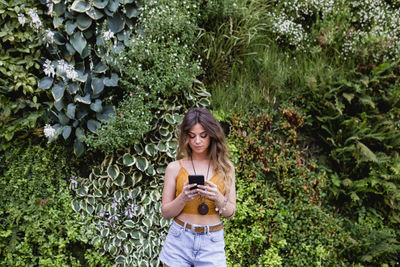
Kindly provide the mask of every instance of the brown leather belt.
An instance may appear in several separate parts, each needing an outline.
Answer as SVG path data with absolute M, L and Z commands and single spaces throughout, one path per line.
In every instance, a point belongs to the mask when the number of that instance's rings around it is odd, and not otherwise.
M 205 226 L 198 225 L 187 223 L 186 224 L 186 229 L 188 229 L 195 233 L 206 233 L 208 228 L 209 230 L 209 232 L 219 231 L 219 230 L 223 229 L 223 223 L 222 221 L 216 225 L 209 226 L 205 225 Z M 178 218 L 174 218 L 174 221 L 181 226 L 185 227 L 185 223 L 179 219 Z

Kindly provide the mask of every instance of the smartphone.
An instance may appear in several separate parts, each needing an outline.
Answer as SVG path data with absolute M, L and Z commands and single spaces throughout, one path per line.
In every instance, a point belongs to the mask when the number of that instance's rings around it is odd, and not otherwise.
M 204 175 L 189 175 L 189 184 L 205 185 L 204 184 Z M 189 189 L 191 190 L 198 188 L 196 187 L 198 186 L 194 186 Z

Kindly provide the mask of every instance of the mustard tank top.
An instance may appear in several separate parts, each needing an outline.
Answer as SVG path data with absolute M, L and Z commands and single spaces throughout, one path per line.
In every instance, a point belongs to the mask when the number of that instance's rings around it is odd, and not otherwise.
M 181 167 L 177 175 L 176 180 L 176 196 L 177 198 L 182 191 L 183 185 L 188 179 L 189 174 L 187 170 L 183 166 L 179 159 L 180 168 Z M 192 214 L 199 214 L 198 210 L 198 206 L 200 205 L 202 201 L 201 196 L 198 197 L 186 203 L 181 213 Z M 208 180 L 212 182 L 217 186 L 219 191 L 225 196 L 225 184 L 222 178 L 217 174 Z M 213 215 L 219 213 L 215 209 L 215 202 L 205 197 L 203 197 L 203 201 L 208 205 L 209 209 L 208 213 L 205 215 Z

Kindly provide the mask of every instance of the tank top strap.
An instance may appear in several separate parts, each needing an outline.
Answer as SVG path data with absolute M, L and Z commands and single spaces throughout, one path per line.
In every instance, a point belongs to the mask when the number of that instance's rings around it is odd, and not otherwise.
M 181 162 L 181 160 L 178 160 L 180 167 L 183 168 L 183 166 Z

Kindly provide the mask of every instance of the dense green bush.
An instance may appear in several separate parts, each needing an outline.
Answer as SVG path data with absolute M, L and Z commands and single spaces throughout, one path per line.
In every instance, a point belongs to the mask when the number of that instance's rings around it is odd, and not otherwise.
M 41 74 L 40 67 L 40 57 L 43 45 L 42 33 L 38 31 L 36 25 L 43 23 L 37 20 L 38 14 L 42 16 L 42 11 L 38 8 L 41 4 L 37 1 L 27 1 L 14 0 L 0 2 L 0 108 L 0 137 L 1 145 L 0 149 L 4 149 L 11 144 L 9 142 L 16 135 L 23 135 L 29 132 L 37 125 L 37 120 L 42 116 L 43 110 L 42 98 L 46 99 L 46 92 L 37 88 L 38 81 Z
M 96 249 L 88 244 L 89 240 L 93 234 L 93 228 L 75 214 L 71 207 L 72 197 L 68 189 L 68 180 L 74 172 L 72 165 L 68 160 L 68 153 L 63 147 L 32 145 L 23 142 L 20 146 L 15 146 L 0 157 L 1 166 L 0 179 L 0 197 L 2 204 L 0 210 L 0 265 L 5 266 L 88 266 L 109 266 L 110 262 L 108 256 L 101 256 Z
M 138 28 L 130 37 L 126 49 L 117 54 L 105 51 L 105 61 L 121 74 L 119 82 L 124 96 L 119 106 L 121 112 L 115 118 L 103 124 L 105 131 L 100 130 L 87 143 L 95 148 L 96 139 L 103 144 L 99 148 L 105 152 L 113 152 L 106 154 L 103 163 L 94 168 L 88 177 L 81 176 L 76 179 L 77 186 L 74 190 L 76 194 L 72 207 L 96 226 L 95 235 L 90 242 L 100 245 L 103 252 L 112 255 L 117 266 L 159 266 L 158 256 L 169 222 L 161 217 L 161 195 L 164 171 L 169 161 L 175 159 L 177 146 L 176 129 L 187 109 L 194 106 L 209 106 L 209 94 L 200 83 L 194 80 L 200 71 L 197 62 L 193 55 L 193 45 L 196 27 L 195 23 L 198 6 L 194 3 L 186 4 L 182 1 L 171 1 L 145 1 L 140 9 Z M 136 125 L 122 125 L 125 116 L 132 116 L 126 120 Z M 136 139 L 128 140 L 130 131 Z M 119 139 L 127 142 L 120 146 Z
M 302 126 L 305 117 L 295 107 L 281 108 L 278 113 L 274 112 L 234 116 L 230 124 L 231 130 L 228 141 L 233 149 L 233 156 L 236 169 L 237 193 L 237 211 L 235 217 L 230 221 L 226 222 L 226 241 L 227 257 L 230 266 L 338 266 L 345 263 L 340 255 L 346 241 L 347 234 L 343 229 L 343 220 L 328 207 L 325 200 L 328 183 L 326 172 L 317 169 L 315 161 L 309 158 L 298 142 L 298 128 Z
M 396 63 L 383 63 L 371 69 L 360 67 L 356 69 L 344 71 L 340 68 L 333 65 L 322 67 L 316 66 L 313 74 L 307 75 L 308 83 L 302 90 L 298 100 L 310 116 L 307 130 L 311 140 L 317 144 L 321 150 L 319 154 L 320 164 L 327 167 L 332 185 L 330 189 L 336 205 L 358 225 L 358 212 L 353 212 L 360 207 L 375 209 L 376 216 L 384 218 L 384 228 L 396 229 L 399 225 L 400 195 L 399 170 L 400 129 L 399 125 L 400 111 L 399 69 Z M 380 251 L 380 255 L 363 256 L 361 253 L 358 258 L 369 259 L 368 262 L 382 262 L 382 255 L 386 255 L 387 259 L 400 252 L 398 246 L 386 247 L 387 251 Z M 352 247 L 360 253 L 368 252 L 362 248 L 366 236 L 358 235 L 360 248 Z M 382 249 L 381 242 L 375 238 L 368 242 L 371 248 Z M 388 240 L 400 240 L 399 233 L 394 231 L 389 231 L 392 236 Z M 383 232 L 377 230 L 376 235 Z M 348 226 L 352 229 L 357 226 Z

